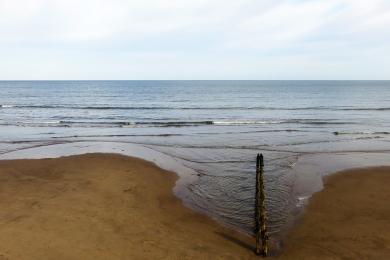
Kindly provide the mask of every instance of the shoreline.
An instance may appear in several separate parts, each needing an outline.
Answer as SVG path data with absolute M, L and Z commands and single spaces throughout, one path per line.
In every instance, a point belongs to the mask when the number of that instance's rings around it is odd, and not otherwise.
M 30 181 L 34 184 L 35 179 L 30 179 L 31 176 L 39 180 L 43 179 L 45 184 L 51 183 L 51 179 L 55 181 L 56 174 L 60 173 L 62 177 L 58 179 L 60 187 L 64 180 L 65 172 L 71 171 L 75 171 L 67 160 L 76 161 L 84 165 L 84 169 L 88 174 L 88 179 L 83 181 L 91 182 L 90 178 L 94 176 L 90 171 L 91 160 L 96 164 L 101 164 L 101 160 L 105 161 L 102 166 L 106 173 L 113 171 L 118 174 L 122 175 L 130 170 L 132 172 L 137 175 L 136 171 L 132 171 L 132 167 L 145 167 L 148 169 L 146 173 L 154 176 L 157 174 L 158 178 L 165 184 L 163 190 L 154 190 L 158 196 L 163 196 L 165 201 L 163 210 L 164 214 L 167 214 L 168 222 L 172 222 L 171 216 L 172 214 L 172 208 L 174 212 L 178 211 L 190 220 L 182 222 L 181 225 L 175 225 L 175 229 L 169 230 L 162 239 L 167 239 L 165 236 L 171 236 L 173 231 L 174 237 L 177 241 L 177 237 L 183 235 L 176 232 L 179 230 L 189 230 L 189 233 L 185 238 L 190 241 L 194 240 L 193 234 L 198 235 L 199 236 L 194 238 L 199 240 L 202 246 L 199 252 L 197 250 L 193 251 L 188 243 L 184 241 L 180 241 L 182 244 L 177 245 L 176 251 L 170 251 L 169 256 L 173 255 L 182 256 L 181 253 L 188 254 L 187 250 L 194 254 L 194 256 L 207 258 L 213 256 L 221 256 L 224 258 L 229 256 L 240 257 L 246 259 L 251 259 L 252 257 L 256 257 L 253 253 L 254 239 L 241 233 L 222 226 L 207 216 L 196 212 L 184 206 L 181 200 L 173 195 L 172 190 L 178 178 L 176 173 L 163 170 L 152 163 L 141 159 L 133 158 L 122 155 L 114 154 L 94 154 L 76 155 L 51 159 L 25 160 L 10 161 L 0 160 L 0 177 L 4 183 L 2 168 L 6 164 L 18 164 L 11 167 L 13 172 L 19 167 L 22 170 L 26 172 L 31 171 L 31 165 L 38 164 L 43 169 L 44 173 L 41 177 L 40 172 L 35 172 L 36 176 L 28 174 L 29 178 L 25 179 L 24 178 L 12 180 L 16 186 L 21 185 L 31 185 Z M 307 227 L 307 223 L 306 219 L 312 214 L 311 207 L 320 204 L 316 209 L 314 213 L 320 209 L 325 202 L 326 206 L 326 199 L 316 199 L 319 195 L 327 192 L 330 183 L 335 182 L 334 179 L 338 180 L 341 178 L 342 180 L 350 178 L 349 175 L 367 171 L 371 174 L 378 169 L 382 169 L 390 173 L 390 167 L 382 167 L 378 168 L 369 168 L 348 170 L 329 175 L 325 180 L 325 188 L 319 192 L 315 193 L 310 200 L 297 224 L 290 229 L 287 235 L 282 249 L 281 254 L 278 258 L 283 259 L 294 259 L 293 256 L 301 254 L 300 257 L 307 256 L 308 249 L 313 250 L 309 245 L 313 238 L 308 239 L 304 237 L 302 239 L 302 233 L 306 231 L 301 229 Z M 36 205 L 40 205 L 39 198 L 35 201 L 31 198 L 34 194 L 29 189 L 29 193 L 19 193 L 19 194 L 23 200 L 26 195 L 29 199 L 21 206 L 26 207 L 26 202 L 31 209 L 35 209 Z M 124 168 L 121 166 L 110 165 L 117 159 L 120 161 L 119 165 L 123 163 L 127 160 L 131 161 L 134 165 L 127 164 L 128 168 Z M 150 178 L 144 176 L 137 176 L 140 177 L 139 181 L 146 181 L 145 187 L 149 187 L 153 183 L 150 183 Z M 20 216 L 12 216 L 17 221 L 22 220 L 26 218 L 25 214 Z M 95 165 L 93 169 L 98 172 L 102 170 Z M 305 246 L 303 252 L 296 249 L 302 247 L 303 243 Z M 119 198 L 124 195 L 120 192 L 115 191 Z M 161 214 L 153 221 L 160 222 Z M 51 188 L 46 195 L 52 195 L 53 191 Z M 101 188 L 107 185 L 107 183 L 99 183 Z M 1 257 L 7 257 L 2 254 L 0 246 L 0 259 L 3 260 Z M 300 237 L 302 243 L 299 245 L 297 237 Z M 311 252 L 310 256 L 315 257 L 315 252 Z M 11 180 L 6 178 L 6 183 L 9 184 Z M 157 195 L 151 192 L 153 194 L 146 194 L 144 195 L 152 196 Z M 311 226 L 310 232 L 316 233 Z M 8 205 L 12 205 L 13 201 L 8 201 Z M 122 226 L 125 222 L 122 215 Z M 14 214 L 11 210 L 8 215 Z M 56 255 L 56 257 L 61 259 L 60 255 Z M 125 194 L 128 189 L 123 189 Z M 0 204 L 5 201 L 0 199 Z M 320 249 L 321 255 L 325 254 Z M 86 162 L 82 162 L 83 160 L 87 160 L 88 166 Z M 67 185 L 73 185 L 71 181 Z M 4 186 L 0 191 L 4 192 Z M 321 228 L 318 224 L 315 228 Z M 166 222 L 165 225 L 172 225 Z M 98 258 L 103 256 L 95 255 Z M 54 167 L 54 171 L 49 167 Z M 0 224 L 0 228 L 5 225 Z M 208 250 L 203 250 L 203 246 Z M 171 246 L 168 242 L 167 247 Z M 16 258 L 21 259 L 20 255 Z M 89 206 L 87 203 L 83 206 Z M 113 218 L 110 220 L 116 222 Z M 165 250 L 162 246 L 160 249 Z M 153 255 L 154 258 L 159 256 Z M 154 201 L 152 197 L 150 201 Z M 149 214 L 145 216 L 149 218 Z M 189 245 L 191 249 L 187 249 Z M 35 258 L 27 258 L 31 260 Z M 210 232 L 211 229 L 215 232 Z M 111 166 L 115 168 L 110 169 Z M 3 206 L 2 206 L 2 208 L 8 208 Z M 145 231 L 140 230 L 141 233 Z M 88 200 L 91 201 L 92 197 Z M 165 226 L 161 229 L 164 230 Z M 366 173 L 362 175 L 368 175 Z M 147 225 L 144 222 L 143 225 Z M 42 232 L 45 230 L 39 230 Z
M 324 187 L 321 191 L 314 193 L 307 203 L 303 212 L 286 236 L 284 245 L 279 258 L 284 259 L 388 259 L 390 255 L 390 208 L 388 202 L 390 195 L 390 166 L 378 166 L 377 167 L 355 168 L 339 171 L 324 177 Z
M 235 218 L 233 222 L 214 211 L 222 205 L 227 209 L 231 210 L 228 205 L 205 202 L 193 196 L 194 192 L 189 189 L 190 185 L 199 183 L 202 177 L 197 168 L 189 166 L 181 158 L 171 154 L 162 152 L 154 147 L 138 143 L 96 140 L 73 141 L 69 140 L 62 143 L 44 143 L 37 147 L 27 147 L 6 152 L 0 155 L 0 160 L 54 158 L 91 153 L 113 153 L 142 159 L 153 163 L 162 169 L 176 173 L 179 177 L 173 189 L 174 194 L 189 208 L 216 220 L 229 228 L 234 229 L 247 234 L 251 231 L 246 224 L 250 221 L 248 209 L 252 210 L 252 204 L 246 203 L 244 210 L 247 214 L 241 215 L 241 219 Z M 280 183 L 290 185 L 285 187 L 274 186 L 274 190 L 288 188 L 289 197 L 284 196 L 285 201 L 289 200 L 287 209 L 271 216 L 276 218 L 280 217 L 279 213 L 283 214 L 282 221 L 278 222 L 279 226 L 274 230 L 276 235 L 274 243 L 278 244 L 303 210 L 308 198 L 317 192 L 323 190 L 323 180 L 324 176 L 346 169 L 371 167 L 379 165 L 388 165 L 390 154 L 380 150 L 374 151 L 322 152 L 298 154 L 292 162 L 287 161 L 290 166 L 286 168 L 285 177 L 287 181 Z M 245 184 L 244 188 L 250 188 L 254 183 L 250 182 Z M 210 189 L 211 185 L 203 185 L 203 188 Z M 245 198 L 252 197 L 252 194 L 245 194 Z M 248 173 L 254 175 L 255 168 Z M 266 169 L 266 176 L 269 170 Z M 291 177 L 291 182 L 287 179 Z M 240 206 L 235 208 L 239 210 Z M 235 214 L 235 211 L 229 213 Z
M 0 207 L 5 210 L 0 211 L 0 259 L 141 259 L 156 259 L 168 257 L 178 257 L 211 259 L 216 256 L 223 258 L 233 258 L 238 255 L 247 259 L 254 257 L 251 237 L 224 227 L 213 220 L 184 206 L 181 201 L 171 192 L 177 178 L 175 173 L 166 171 L 147 161 L 117 154 L 84 154 L 53 159 L 23 160 L 0 160 Z

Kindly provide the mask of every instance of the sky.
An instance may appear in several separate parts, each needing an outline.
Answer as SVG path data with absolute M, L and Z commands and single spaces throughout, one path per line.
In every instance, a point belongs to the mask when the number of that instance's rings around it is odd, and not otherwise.
M 390 0 L 212 0 L 0 0 L 0 80 L 10 80 L 61 79 L 65 80 L 112 79 L 144 79 L 148 80 L 169 79 L 256 79 L 262 80 L 315 79 L 390 79 Z

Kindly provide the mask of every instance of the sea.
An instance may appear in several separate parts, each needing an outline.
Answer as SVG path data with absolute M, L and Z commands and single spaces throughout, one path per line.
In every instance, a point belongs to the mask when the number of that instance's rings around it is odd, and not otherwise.
M 0 81 L 0 159 L 50 157 L 85 152 L 117 152 L 142 157 L 177 172 L 180 178 L 175 187 L 175 194 L 189 207 L 206 214 L 223 224 L 249 234 L 254 232 L 255 159 L 257 154 L 262 153 L 265 159 L 265 186 L 266 190 L 267 226 L 271 238 L 280 236 L 302 211 L 310 196 L 323 188 L 322 177 L 327 174 L 345 168 L 390 164 L 390 81 L 287 81 Z M 169 167 L 164 162 L 170 161 Z

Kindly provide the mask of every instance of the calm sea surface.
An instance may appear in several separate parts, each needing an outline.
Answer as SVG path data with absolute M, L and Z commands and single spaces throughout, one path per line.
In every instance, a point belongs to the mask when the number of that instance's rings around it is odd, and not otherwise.
M 184 199 L 187 205 L 210 215 L 226 224 L 249 232 L 253 226 L 253 217 L 255 170 L 255 157 L 258 152 L 264 153 L 266 166 L 267 203 L 271 233 L 279 231 L 286 223 L 289 215 L 300 202 L 300 197 L 295 195 L 293 189 L 296 178 L 290 172 L 300 155 L 321 153 L 372 152 L 385 152 L 390 150 L 390 81 L 22 81 L 0 81 L 0 152 L 4 154 L 15 150 L 36 146 L 79 141 L 98 141 L 140 144 L 169 156 L 196 172 L 196 179 L 187 185 Z

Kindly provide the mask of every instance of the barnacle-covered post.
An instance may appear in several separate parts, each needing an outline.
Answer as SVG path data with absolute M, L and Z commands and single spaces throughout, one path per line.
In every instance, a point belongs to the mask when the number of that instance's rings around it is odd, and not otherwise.
M 258 153 L 256 160 L 256 194 L 255 205 L 255 222 L 256 244 L 256 254 L 264 256 L 267 256 L 268 250 L 268 237 L 266 227 L 266 216 L 265 203 L 264 180 L 263 176 L 264 172 L 263 168 L 264 166 L 263 155 Z M 259 244 L 261 240 L 261 245 Z

